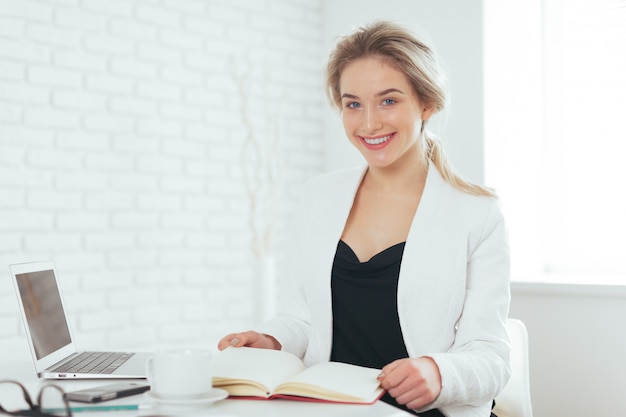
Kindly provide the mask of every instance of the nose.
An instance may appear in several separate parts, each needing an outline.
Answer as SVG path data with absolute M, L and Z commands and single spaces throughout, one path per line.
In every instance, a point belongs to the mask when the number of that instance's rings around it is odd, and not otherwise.
M 377 107 L 367 107 L 365 114 L 364 126 L 365 130 L 369 133 L 373 133 L 382 128 L 382 122 L 380 118 L 379 112 Z

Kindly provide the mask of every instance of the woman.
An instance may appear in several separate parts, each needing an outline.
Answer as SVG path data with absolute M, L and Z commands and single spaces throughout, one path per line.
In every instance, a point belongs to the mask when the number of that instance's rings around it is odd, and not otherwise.
M 278 317 L 260 325 L 257 330 L 227 335 L 217 347 L 246 346 L 287 350 L 303 358 L 306 365 L 332 360 L 382 369 L 379 380 L 387 393 L 383 400 L 422 416 L 489 416 L 493 399 L 509 380 L 509 348 L 505 325 L 509 303 L 509 254 L 504 221 L 495 195 L 486 188 L 466 182 L 452 171 L 437 140 L 424 129 L 426 122 L 445 105 L 444 79 L 431 50 L 402 28 L 390 22 L 378 22 L 362 28 L 340 41 L 330 56 L 326 74 L 328 99 L 340 112 L 347 137 L 367 161 L 367 167 L 323 175 L 309 182 L 297 214 L 287 273 L 281 276 Z

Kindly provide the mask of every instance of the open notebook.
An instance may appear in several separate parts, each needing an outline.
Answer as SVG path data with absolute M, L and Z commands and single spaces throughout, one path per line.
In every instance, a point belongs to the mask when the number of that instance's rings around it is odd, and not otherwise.
M 54 379 L 77 378 L 145 378 L 145 363 L 150 353 L 120 352 L 79 352 L 73 339 L 65 311 L 54 265 L 51 261 L 42 261 L 10 265 L 11 275 L 18 301 L 19 307 L 36 372 L 39 377 Z

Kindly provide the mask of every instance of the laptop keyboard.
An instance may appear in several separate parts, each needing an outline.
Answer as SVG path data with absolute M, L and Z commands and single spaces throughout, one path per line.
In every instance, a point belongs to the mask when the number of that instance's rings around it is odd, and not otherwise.
M 112 352 L 84 352 L 70 360 L 53 369 L 52 372 L 73 373 L 111 374 L 131 357 L 134 353 Z

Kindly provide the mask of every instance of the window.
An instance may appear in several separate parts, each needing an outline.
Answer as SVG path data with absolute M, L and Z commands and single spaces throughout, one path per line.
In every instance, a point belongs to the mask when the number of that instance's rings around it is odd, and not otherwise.
M 496 188 L 502 197 L 511 235 L 513 280 L 626 284 L 626 122 L 626 0 L 537 0 L 510 2 L 487 0 L 485 4 L 485 171 L 486 183 Z

